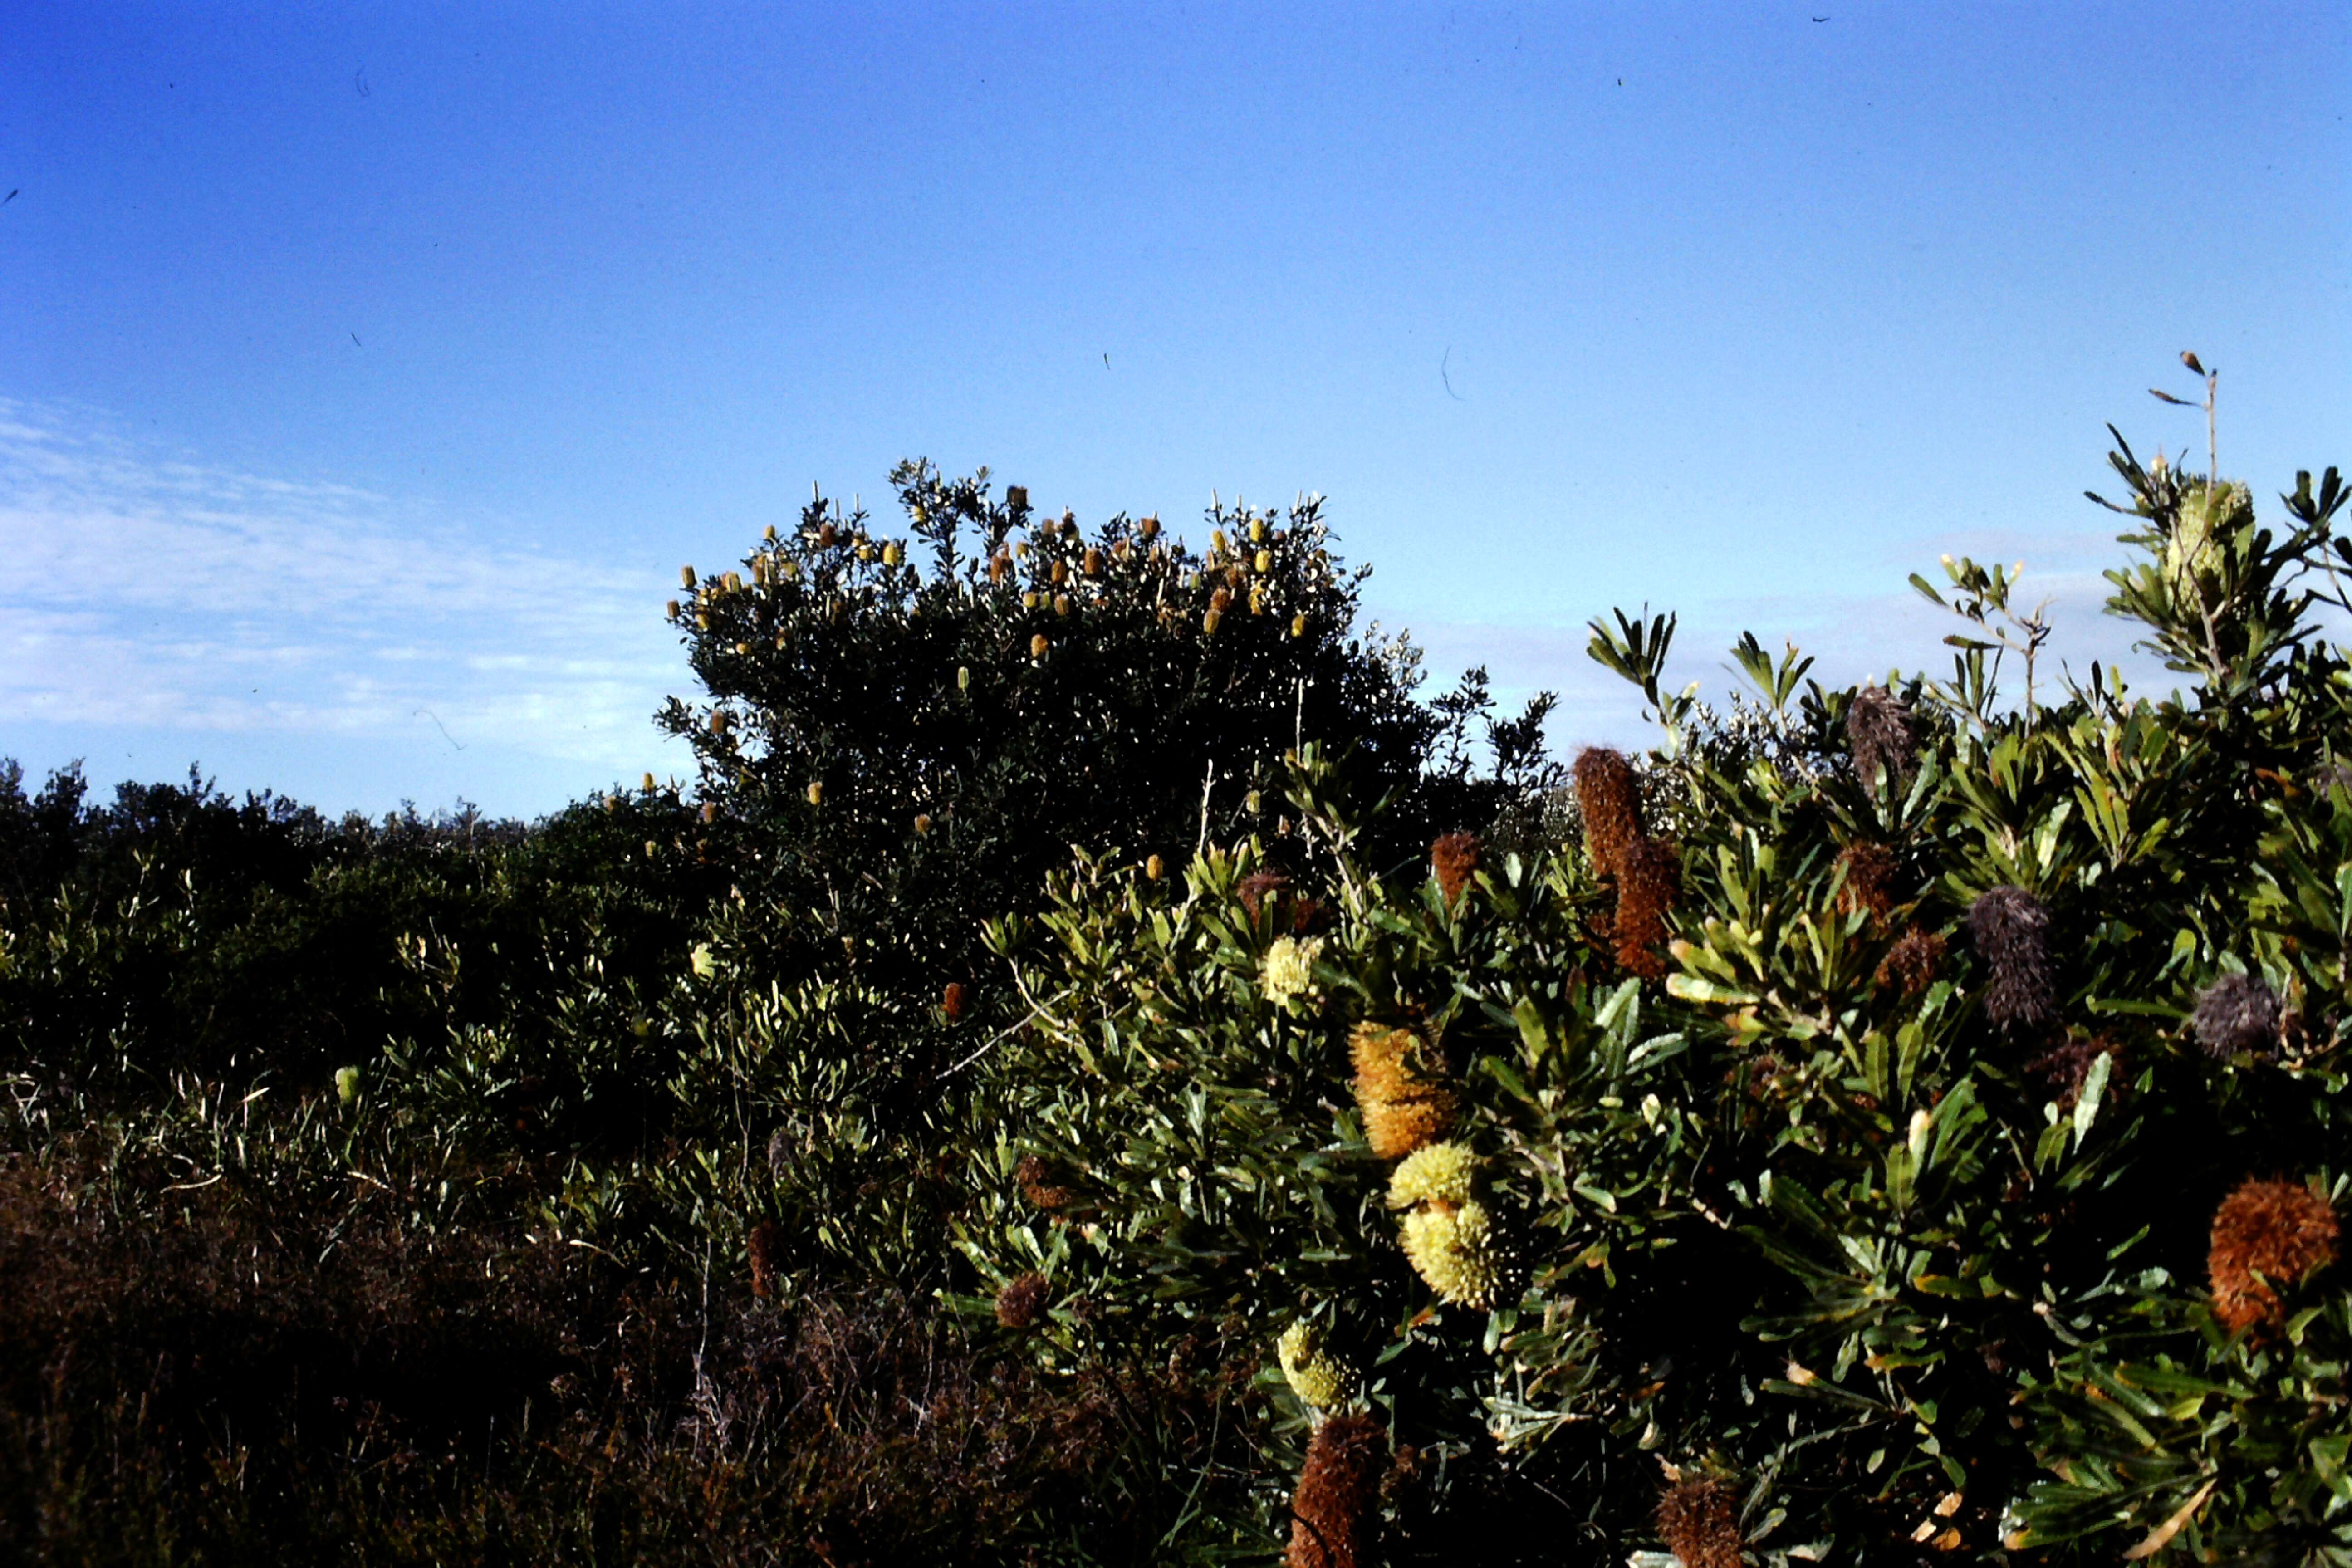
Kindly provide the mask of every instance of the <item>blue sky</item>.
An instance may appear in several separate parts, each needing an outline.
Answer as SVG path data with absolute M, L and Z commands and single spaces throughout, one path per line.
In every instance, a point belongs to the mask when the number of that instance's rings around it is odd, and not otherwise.
M 1559 743 L 1639 736 L 1633 706 L 1582 654 L 1582 622 L 1619 603 L 1681 611 L 1686 678 L 1714 681 L 1738 629 L 1799 640 L 1841 678 L 1938 659 L 1930 612 L 1902 584 L 1948 549 L 2027 561 L 2078 664 L 2126 640 L 2095 611 L 2109 530 L 2089 503 L 2112 418 L 2143 448 L 2202 447 L 2201 423 L 2143 389 L 2195 390 L 2175 356 L 2191 347 L 2221 373 L 2221 462 L 2267 504 L 2297 468 L 2352 459 L 2352 10 L 2339 5 L 1286 6 L 94 6 L 68 3 L 18 10 L 1 62 L 0 334 L 0 749 L 36 773 L 79 756 L 100 784 L 205 770 L 232 790 L 269 786 L 336 810 L 456 801 L 525 815 L 684 759 L 656 740 L 650 710 L 691 680 L 659 610 L 680 563 L 725 563 L 820 484 L 872 497 L 901 455 L 1028 484 L 1042 505 L 1193 518 L 1213 489 L 1265 503 L 1319 490 L 1385 624 L 1412 627 L 1441 678 L 1484 661 L 1505 689 L 1559 689 Z

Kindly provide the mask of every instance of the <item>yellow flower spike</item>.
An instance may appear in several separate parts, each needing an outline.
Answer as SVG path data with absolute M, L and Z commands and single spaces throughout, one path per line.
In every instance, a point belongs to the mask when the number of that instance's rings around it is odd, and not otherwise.
M 1212 552 L 1221 553 L 1227 549 L 1227 538 L 1222 528 L 1212 531 Z
M 1213 636 L 1216 633 L 1222 618 L 1221 612 L 1212 608 L 1202 617 L 1202 630 L 1204 635 Z
M 643 793 L 651 794 L 655 792 L 656 787 L 655 776 L 652 773 L 647 772 L 643 774 L 641 786 Z
M 691 564 L 681 566 L 680 573 L 682 584 L 686 589 L 692 590 L 697 586 L 697 576 L 695 569 Z
M 959 691 L 968 692 L 971 682 L 971 673 L 968 667 L 959 666 L 956 676 L 956 682 Z
M 1066 616 L 1071 613 L 1072 602 L 1067 595 L 1055 595 L 1053 604 L 1053 607 L 1056 616 Z
M 1272 573 L 1274 563 L 1273 552 L 1269 550 L 1261 549 L 1255 554 L 1253 563 L 1253 570 L 1260 575 Z
M 1301 614 L 1294 616 L 1290 629 L 1290 634 L 1293 638 L 1303 638 L 1307 631 L 1307 617 Z
M 1045 635 L 1040 633 L 1033 636 L 1031 643 L 1031 653 L 1033 659 L 1043 659 L 1050 648 L 1050 641 Z
M 1484 1205 L 1475 1200 L 1456 1207 L 1422 1205 L 1405 1215 L 1399 1237 L 1409 1262 L 1440 1299 L 1451 1304 L 1481 1310 L 1492 1308 L 1501 1279 L 1504 1257 L 1493 1220 Z
M 763 532 L 763 539 L 769 542 L 775 542 L 778 539 L 778 531 L 773 523 L 766 526 Z
M 1164 862 L 1159 854 L 1155 853 L 1149 856 L 1145 863 L 1144 869 L 1147 879 L 1156 882 L 1163 879 L 1164 873 Z
M 1255 544 L 1264 543 L 1267 537 L 1267 525 L 1262 519 L 1253 519 L 1249 530 L 1251 542 Z
M 1314 1000 L 1318 993 L 1313 967 L 1326 945 L 1322 937 L 1297 938 L 1286 936 L 1278 938 L 1268 946 L 1261 963 L 1261 989 L 1266 999 L 1278 1005 L 1296 999 Z
M 933 826 L 933 818 L 928 814 L 918 814 L 914 819 L 913 825 L 915 832 L 920 837 L 929 837 Z
M 674 598 L 666 602 L 666 618 L 671 621 L 677 621 L 681 616 L 681 607 L 679 602 Z
M 1423 1203 L 1459 1206 L 1474 1200 L 1479 1163 L 1474 1152 L 1460 1142 L 1448 1141 L 1431 1143 L 1409 1154 L 1391 1173 L 1387 1202 L 1394 1208 L 1408 1208 Z
M 1352 1396 L 1358 1381 L 1354 1370 L 1330 1353 L 1325 1346 L 1319 1328 L 1304 1318 L 1292 1323 L 1276 1341 L 1277 1361 L 1290 1387 L 1302 1403 L 1319 1412 L 1333 1409 L 1346 1403 Z
M 824 801 L 824 787 L 821 780 L 812 780 L 806 786 L 805 795 L 808 804 L 813 807 L 821 807 Z
M 885 544 L 882 553 L 883 562 L 886 566 L 895 568 L 902 563 L 904 554 L 902 546 L 896 541 Z
M 1041 602 L 1041 596 L 1038 593 L 1032 591 L 1024 593 L 1023 599 L 1024 609 L 1033 610 L 1036 609 Z

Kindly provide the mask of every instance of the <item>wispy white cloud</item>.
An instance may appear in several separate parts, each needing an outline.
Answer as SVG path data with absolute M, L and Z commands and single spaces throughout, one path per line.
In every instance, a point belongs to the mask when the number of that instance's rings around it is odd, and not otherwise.
M 1667 677 L 1675 689 L 1696 680 L 1710 697 L 1740 687 L 1728 650 L 1742 631 L 1751 631 L 1776 657 L 1787 642 L 1815 658 L 1812 678 L 1835 686 L 1884 678 L 1891 671 L 1946 678 L 1954 653 L 1942 638 L 1967 629 L 1956 616 L 1931 605 L 1905 580 L 1913 569 L 1941 588 L 1945 578 L 1937 561 L 1944 554 L 2028 567 L 2015 601 L 2021 611 L 2045 613 L 2053 632 L 2035 675 L 2046 694 L 2069 674 L 2086 679 L 2092 661 L 2121 670 L 2134 690 L 2168 690 L 2182 679 L 2132 646 L 2137 627 L 2105 614 L 2105 569 L 2126 559 L 2110 530 L 2066 533 L 1979 532 L 1918 536 L 1889 552 L 1888 592 L 1868 595 L 1766 595 L 1675 603 L 1668 583 L 1651 608 L 1676 612 L 1678 626 Z M 1484 664 L 1507 705 L 1546 689 L 1560 698 L 1550 731 L 1557 745 L 1645 741 L 1638 692 L 1589 658 L 1586 625 L 1498 625 L 1463 621 L 1422 623 L 1412 629 L 1435 678 Z M 2003 688 L 2021 694 L 2023 673 L 2013 659 L 2003 666 Z
M 147 449 L 75 410 L 1 401 L 0 405 L 0 720 L 213 732 L 270 731 L 360 738 L 412 734 L 430 721 L 460 745 L 477 737 L 547 757 L 625 771 L 646 755 L 652 710 L 686 671 L 657 609 L 661 584 L 605 563 L 560 557 L 486 539 L 489 524 L 462 525 L 366 489 L 240 472 Z

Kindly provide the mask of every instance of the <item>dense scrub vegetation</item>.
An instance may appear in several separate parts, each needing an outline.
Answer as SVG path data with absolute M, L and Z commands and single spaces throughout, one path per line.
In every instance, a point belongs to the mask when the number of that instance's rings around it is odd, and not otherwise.
M 2260 523 L 2246 489 L 2119 449 L 2129 530 L 2111 602 L 2183 681 L 2151 699 L 2101 668 L 2059 681 L 2011 572 L 1956 560 L 1919 589 L 1959 616 L 1951 672 L 1835 690 L 1747 637 L 1733 654 L 1758 690 L 1724 715 L 1663 684 L 1673 619 L 1594 623 L 1594 656 L 1641 687 L 1662 737 L 1644 756 L 1544 757 L 1541 704 L 1497 721 L 1479 679 L 1423 703 L 1410 648 L 1355 632 L 1356 593 L 1310 500 L 1282 515 L 1219 510 L 1199 553 L 1145 520 L 1078 527 L 913 464 L 896 476 L 913 546 L 824 501 L 673 607 L 709 700 L 663 715 L 698 752 L 697 788 L 620 790 L 525 830 L 462 822 L 326 823 L 278 802 L 154 788 L 93 808 L 74 777 L 0 780 L 0 1065 L 10 1090 L 0 1224 L 0 1534 L 39 1561 L 1275 1562 L 1295 1563 L 2352 1561 L 2352 1290 L 2332 1271 L 2352 1152 L 2340 1113 L 2352 922 L 2352 665 L 2320 632 L 2347 553 L 2334 470 Z

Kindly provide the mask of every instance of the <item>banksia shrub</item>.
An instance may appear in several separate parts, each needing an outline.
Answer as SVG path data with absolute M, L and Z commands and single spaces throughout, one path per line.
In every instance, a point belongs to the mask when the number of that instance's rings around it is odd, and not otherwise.
M 1874 685 L 1857 691 L 1846 713 L 1846 734 L 1853 772 L 1865 787 L 1875 789 L 1883 776 L 1896 789 L 1907 786 L 1916 769 L 1918 742 L 1913 716 L 1908 707 L 1892 692 Z
M 1465 832 L 1456 832 L 1441 837 L 1433 843 L 1430 855 L 1432 868 L 1443 897 L 1449 906 L 1457 901 L 1479 868 L 1482 844 L 1476 835 Z
M 1358 1381 L 1354 1370 L 1328 1352 L 1318 1326 L 1303 1318 L 1292 1323 L 1277 1340 L 1276 1357 L 1286 1382 L 1303 1404 L 1318 1412 L 1330 1411 L 1346 1403 L 1353 1394 Z
M 2223 973 L 2201 993 L 2191 1016 L 2191 1028 L 2200 1047 L 2215 1059 L 2225 1060 L 2242 1053 L 2264 1053 L 2277 1043 L 2281 1011 L 2277 997 L 2261 979 L 2242 973 Z
M 2231 1332 L 2283 1327 L 2285 1315 L 2280 1290 L 2298 1284 L 2305 1274 L 2336 1259 L 2339 1223 L 2329 1201 L 2298 1183 L 2248 1178 L 2221 1203 L 2213 1219 L 2208 1263 L 2215 1315 Z
M 1350 1414 L 1334 1417 L 1318 1426 L 1310 1441 L 1292 1509 L 1292 1531 L 1284 1560 L 1286 1568 L 1371 1568 L 1377 1545 L 1379 1489 L 1388 1458 L 1388 1437 L 1379 1424 L 1368 1415 Z
M 1043 1275 L 1033 1272 L 1016 1278 L 1003 1285 L 994 1300 L 994 1314 L 999 1325 L 1009 1329 L 1024 1330 L 1033 1326 L 1044 1316 L 1050 1303 L 1051 1290 L 1049 1283 Z
M 1865 841 L 1849 845 L 1839 856 L 1837 863 L 1844 873 L 1837 904 L 1841 912 L 1867 912 L 1875 927 L 1882 927 L 1891 915 L 1895 903 L 1895 886 L 1900 867 L 1894 854 L 1885 846 Z
M 1718 1480 L 1685 1477 L 1668 1487 L 1660 1497 L 1655 1516 L 1659 1537 L 1684 1568 L 1742 1568 L 1742 1543 L 1735 1504 L 1729 1489 Z
M 1617 900 L 1614 929 L 1617 961 L 1628 973 L 1654 980 L 1664 974 L 1666 964 L 1661 949 L 1666 936 L 1665 916 L 1680 889 L 1681 858 L 1674 846 L 1639 838 L 1617 851 Z
M 1596 876 L 1611 879 L 1618 875 L 1620 859 L 1625 849 L 1643 837 L 1636 779 L 1630 763 L 1621 752 L 1606 748 L 1587 748 L 1574 760 L 1572 774 L 1586 848 Z
M 1906 998 L 1920 994 L 1933 983 L 1941 967 L 1948 943 L 1942 934 L 1913 925 L 1892 945 L 1876 968 L 1874 978 L 1880 986 L 1895 985 Z
M 1353 1087 L 1369 1146 L 1380 1159 L 1402 1159 L 1446 1134 L 1454 1126 L 1457 1110 L 1456 1098 L 1448 1088 L 1417 1069 L 1421 1041 L 1412 1031 L 1363 1022 L 1357 1025 L 1350 1036 L 1350 1053 L 1355 1070 Z
M 2021 889 L 2002 885 L 1978 896 L 1967 916 L 1971 941 L 1988 973 L 1983 991 L 1985 1015 L 2006 1035 L 2031 1034 L 2045 1029 L 2056 1020 L 2057 1007 L 2048 948 L 2049 914 L 2040 901 Z

